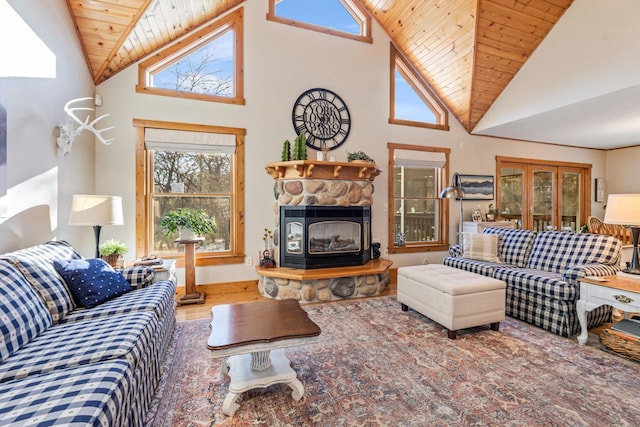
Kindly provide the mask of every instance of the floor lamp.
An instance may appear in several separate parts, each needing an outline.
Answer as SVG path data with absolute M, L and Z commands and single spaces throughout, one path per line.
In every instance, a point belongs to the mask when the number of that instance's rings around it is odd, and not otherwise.
M 464 194 L 464 191 L 461 184 L 459 175 L 456 171 L 452 178 L 452 185 L 442 190 L 439 197 L 449 199 L 454 198 L 460 202 L 460 215 L 458 237 L 458 243 L 461 244 L 462 243 L 463 221 L 463 204 L 462 202 Z
M 121 197 L 104 195 L 74 195 L 68 224 L 71 225 L 77 225 L 92 226 L 94 231 L 95 241 L 95 257 L 99 258 L 99 249 L 100 233 L 102 225 L 123 225 L 123 220 L 122 201 Z
M 629 226 L 632 232 L 633 240 L 633 248 L 632 259 L 630 264 L 624 273 L 633 274 L 640 280 L 640 265 L 638 257 L 638 243 L 640 232 L 640 194 L 610 194 L 608 198 L 603 222 L 607 224 L 613 224 Z

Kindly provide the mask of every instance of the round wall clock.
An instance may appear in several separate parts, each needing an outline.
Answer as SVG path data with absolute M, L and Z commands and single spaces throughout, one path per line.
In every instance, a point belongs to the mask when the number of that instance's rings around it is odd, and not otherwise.
M 350 115 L 347 107 L 343 100 L 335 93 L 327 89 L 319 88 L 313 88 L 302 93 L 295 102 L 292 113 L 293 126 L 297 134 L 305 133 L 307 146 L 319 150 L 326 149 L 333 150 L 345 142 L 350 130 Z

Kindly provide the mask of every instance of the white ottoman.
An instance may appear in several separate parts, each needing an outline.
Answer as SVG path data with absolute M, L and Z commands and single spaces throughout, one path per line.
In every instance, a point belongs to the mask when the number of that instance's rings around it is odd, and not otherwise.
M 505 319 L 505 282 L 477 274 L 438 264 L 415 266 L 398 268 L 397 287 L 397 299 L 401 304 L 402 310 L 406 311 L 409 307 L 447 328 L 449 339 L 455 339 L 459 329 L 469 328 L 486 324 L 490 324 L 492 330 L 498 330 L 500 321 Z

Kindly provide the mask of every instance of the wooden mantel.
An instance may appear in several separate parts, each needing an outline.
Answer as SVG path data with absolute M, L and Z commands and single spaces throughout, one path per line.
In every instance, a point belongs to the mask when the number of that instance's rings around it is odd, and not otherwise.
M 267 172 L 276 180 L 281 179 L 324 179 L 347 180 L 363 180 L 372 181 L 383 171 L 374 164 L 365 162 L 346 162 L 324 161 L 300 160 L 268 163 L 265 168 Z

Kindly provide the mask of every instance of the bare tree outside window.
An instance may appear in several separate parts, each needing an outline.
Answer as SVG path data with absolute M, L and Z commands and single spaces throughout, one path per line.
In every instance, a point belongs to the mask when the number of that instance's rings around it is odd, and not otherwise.
M 213 40 L 203 47 L 184 56 L 179 60 L 172 63 L 167 67 L 152 74 L 153 81 L 152 86 L 158 88 L 170 89 L 185 92 L 199 93 L 227 97 L 234 96 L 233 65 L 233 31 L 230 30 Z

